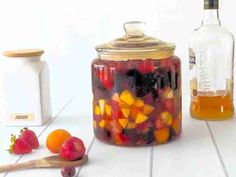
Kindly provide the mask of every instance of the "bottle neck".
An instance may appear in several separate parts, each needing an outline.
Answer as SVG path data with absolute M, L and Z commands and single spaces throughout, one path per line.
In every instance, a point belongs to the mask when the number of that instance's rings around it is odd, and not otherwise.
M 219 19 L 219 13 L 218 9 L 204 9 L 203 19 L 202 24 L 203 26 L 212 25 L 221 25 L 221 23 Z

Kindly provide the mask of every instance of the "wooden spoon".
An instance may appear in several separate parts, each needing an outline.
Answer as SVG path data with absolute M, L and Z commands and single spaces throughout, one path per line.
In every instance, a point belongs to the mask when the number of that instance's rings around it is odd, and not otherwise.
M 74 161 L 66 161 L 61 158 L 57 155 L 56 156 L 52 156 L 46 157 L 39 159 L 32 160 L 25 162 L 21 163 L 17 163 L 13 164 L 5 165 L 0 166 L 0 173 L 7 172 L 8 172 L 25 169 L 40 168 L 56 168 L 68 166 L 74 166 L 72 167 L 79 166 L 80 166 L 84 164 L 88 161 L 88 156 L 86 155 L 83 156 L 82 159 Z

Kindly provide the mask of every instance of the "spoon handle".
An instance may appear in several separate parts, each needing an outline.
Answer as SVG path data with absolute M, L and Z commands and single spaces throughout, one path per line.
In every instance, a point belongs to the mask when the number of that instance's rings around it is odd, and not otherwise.
M 29 161 L 21 163 L 17 163 L 6 165 L 1 165 L 0 168 L 0 173 L 7 172 L 9 172 L 17 170 L 26 169 L 33 168 L 37 166 L 38 162 L 37 160 L 33 160 Z

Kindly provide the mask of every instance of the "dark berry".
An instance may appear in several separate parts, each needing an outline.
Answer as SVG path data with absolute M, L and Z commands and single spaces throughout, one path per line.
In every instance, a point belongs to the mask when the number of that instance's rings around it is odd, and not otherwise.
M 136 89 L 136 96 L 139 97 L 143 97 L 149 93 L 150 89 L 149 89 L 146 87 L 137 86 Z
M 127 72 L 127 76 L 132 76 L 136 78 L 137 77 L 141 76 L 140 72 L 136 69 L 131 69 Z
M 111 132 L 107 130 L 106 129 L 104 133 L 106 137 L 110 138 L 111 136 Z
M 76 173 L 76 171 L 75 167 L 64 167 L 61 169 L 61 173 L 63 177 L 74 177 Z
M 152 97 L 153 95 L 154 100 L 158 98 L 159 96 L 157 90 L 154 88 L 151 89 Z
M 169 131 L 169 139 L 167 140 L 171 140 L 176 137 L 176 134 L 173 128 L 170 128 Z
M 157 79 L 156 79 L 154 74 L 153 73 L 150 73 L 143 75 L 142 80 L 142 84 L 143 86 L 148 88 L 151 89 L 156 83 Z
M 120 72 L 115 72 L 114 77 L 114 83 L 113 92 L 117 92 L 119 93 L 123 90 L 127 89 L 128 90 L 133 90 L 131 89 L 135 88 L 135 82 L 136 82 L 134 77 L 128 76 Z
M 148 144 L 151 144 L 154 140 L 154 136 L 153 131 L 148 131 L 147 133 L 143 134 L 141 134 L 141 138 Z

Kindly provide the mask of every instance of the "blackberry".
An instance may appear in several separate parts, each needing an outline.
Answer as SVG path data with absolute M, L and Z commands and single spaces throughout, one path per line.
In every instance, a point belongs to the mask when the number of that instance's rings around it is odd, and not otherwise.
M 176 134 L 173 128 L 170 128 L 169 131 L 169 136 L 168 141 L 169 141 L 175 138 L 176 136 Z
M 140 72 L 136 69 L 131 69 L 127 72 L 127 76 L 131 76 L 136 77 L 141 75 Z
M 154 74 L 155 73 L 148 73 L 144 75 L 141 80 L 143 86 L 148 88 L 149 89 L 150 89 L 155 85 L 157 80 Z
M 147 133 L 139 135 L 141 136 L 139 137 L 147 143 L 147 144 L 151 144 L 154 140 L 154 136 L 153 131 L 148 131 Z
M 141 87 L 137 86 L 136 89 L 136 96 L 139 97 L 143 97 L 149 93 L 151 91 L 149 89 L 145 87 Z
M 157 90 L 154 88 L 151 89 L 152 97 L 153 95 L 154 100 L 158 98 L 159 96 Z

